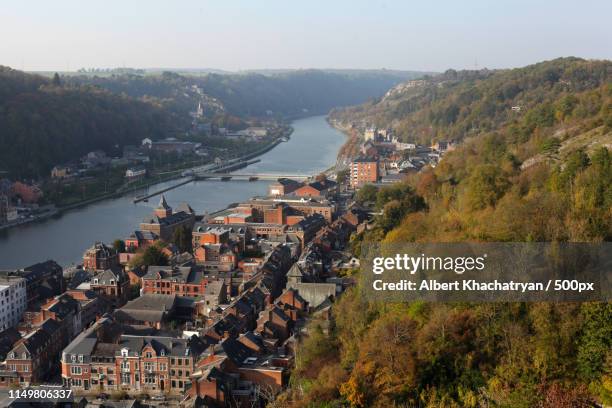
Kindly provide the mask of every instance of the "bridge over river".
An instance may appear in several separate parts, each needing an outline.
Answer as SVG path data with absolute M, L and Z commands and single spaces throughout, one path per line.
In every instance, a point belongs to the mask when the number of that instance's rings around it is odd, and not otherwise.
M 266 173 L 215 173 L 203 172 L 194 174 L 195 179 L 222 179 L 223 181 L 236 180 L 242 180 L 247 179 L 251 181 L 262 180 L 276 180 L 280 178 L 287 178 L 299 180 L 304 180 L 312 176 L 311 175 L 303 174 L 288 174 Z

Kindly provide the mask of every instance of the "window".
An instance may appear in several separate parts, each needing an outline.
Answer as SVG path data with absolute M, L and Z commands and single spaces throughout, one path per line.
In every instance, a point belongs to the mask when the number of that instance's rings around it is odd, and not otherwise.
M 146 352 L 145 355 L 146 358 L 152 358 L 152 353 L 150 352 Z
M 76 375 L 81 375 L 82 373 L 82 368 L 78 366 L 71 366 L 71 374 Z
M 167 370 L 167 366 L 166 363 L 159 363 L 159 370 L 161 371 L 165 371 Z
M 121 377 L 122 384 L 130 384 L 130 374 L 128 373 L 123 373 L 122 372 Z
M 144 366 L 145 371 L 153 371 L 155 368 L 155 364 L 151 362 L 146 362 L 145 361 Z
M 155 376 L 153 375 L 145 375 L 144 379 L 144 383 L 147 384 L 155 384 Z
M 130 368 L 130 366 L 129 361 L 125 360 L 121 362 L 121 369 L 124 370 L 129 370 Z
M 82 385 L 82 380 L 80 379 L 71 379 L 72 386 L 74 386 L 81 387 Z
M 83 355 L 79 355 L 78 358 L 79 362 L 81 362 L 82 364 L 83 360 Z
M 71 355 L 71 360 L 73 363 L 76 362 L 76 355 Z

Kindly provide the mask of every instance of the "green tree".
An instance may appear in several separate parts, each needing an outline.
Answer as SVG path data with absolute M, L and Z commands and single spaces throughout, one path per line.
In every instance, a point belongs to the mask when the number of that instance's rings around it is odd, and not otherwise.
M 360 188 L 356 195 L 356 201 L 360 204 L 364 205 L 365 204 L 372 203 L 376 202 L 376 200 L 378 189 L 377 187 L 371 184 L 366 184 Z
M 174 231 L 173 238 L 173 242 L 178 248 L 181 253 L 186 252 L 193 253 L 192 240 L 192 231 L 188 226 L 183 226 L 178 228 Z
M 466 194 L 468 205 L 471 209 L 476 210 L 489 206 L 493 206 L 504 193 L 509 185 L 509 181 L 497 166 L 487 164 L 478 166 L 473 169 L 467 182 L 466 190 Z
M 142 255 L 142 261 L 143 265 L 150 266 L 150 265 L 159 266 L 163 266 L 168 265 L 169 260 L 167 256 L 163 253 L 158 245 L 151 245 L 145 249 Z
M 121 253 L 126 251 L 125 241 L 124 243 L 124 241 L 120 239 L 117 239 L 113 241 L 113 247 L 116 251 Z
M 607 357 L 612 358 L 612 304 L 608 303 L 586 303 L 581 306 L 581 313 L 584 319 L 583 332 L 578 344 L 578 370 L 582 377 L 588 381 L 595 380 L 600 377 Z

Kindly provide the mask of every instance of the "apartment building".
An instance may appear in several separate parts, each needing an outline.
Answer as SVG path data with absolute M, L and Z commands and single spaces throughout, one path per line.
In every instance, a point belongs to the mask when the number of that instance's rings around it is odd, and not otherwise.
M 369 183 L 377 183 L 379 176 L 378 162 L 376 159 L 365 157 L 360 157 L 351 162 L 350 167 L 350 185 L 354 188 L 358 188 Z
M 5 275 L 0 277 L 0 331 L 16 326 L 19 322 L 27 306 L 26 285 L 26 279 L 16 276 Z

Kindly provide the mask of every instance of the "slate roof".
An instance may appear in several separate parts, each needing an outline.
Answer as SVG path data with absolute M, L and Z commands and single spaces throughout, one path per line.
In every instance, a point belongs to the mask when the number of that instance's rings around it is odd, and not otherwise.
M 0 333 L 0 360 L 4 360 L 8 352 L 12 350 L 14 345 L 17 341 L 21 339 L 20 333 L 14 328 L 8 328 Z
M 245 345 L 234 338 L 228 338 L 223 340 L 220 344 L 221 348 L 228 358 L 234 362 L 237 366 L 241 366 L 248 357 L 253 357 L 254 355 L 253 351 L 251 350 Z
M 331 180 L 327 180 L 325 181 L 316 181 L 308 184 L 308 186 L 312 187 L 318 191 L 324 191 L 335 186 L 337 184 L 333 181 Z
M 120 283 L 124 281 L 125 275 L 120 271 L 114 271 L 110 269 L 107 269 L 98 273 L 93 277 L 91 283 L 95 285 L 108 285 Z M 98 283 L 94 283 L 97 278 Z M 115 282 L 111 284 L 111 280 Z
M 165 195 L 162 194 L 157 208 L 160 209 L 171 209 L 171 208 L 168 204 L 165 198 Z
M 121 348 L 127 348 L 130 353 L 140 353 L 146 345 L 151 345 L 157 354 L 161 354 L 162 349 L 165 355 L 174 356 L 181 356 L 183 357 L 192 355 L 199 356 L 205 350 L 206 346 L 199 338 L 195 337 L 188 339 L 177 338 L 158 336 L 142 336 L 122 335 L 119 340 L 120 348 L 116 355 L 120 355 Z
M 143 277 L 143 279 L 149 279 L 156 280 L 160 279 L 165 280 L 170 280 L 181 283 L 199 284 L 204 277 L 203 270 L 189 266 L 149 266 L 146 273 Z
M 194 214 L 189 214 L 185 212 L 181 211 L 172 214 L 168 216 L 161 218 L 158 216 L 153 216 L 145 218 L 143 221 L 144 224 L 158 224 L 163 226 L 174 225 L 185 221 L 192 218 Z
M 129 302 L 121 308 L 115 311 L 114 315 L 118 320 L 123 321 L 158 322 L 162 322 L 169 313 L 174 309 L 176 301 L 176 295 L 149 294 L 145 294 Z

